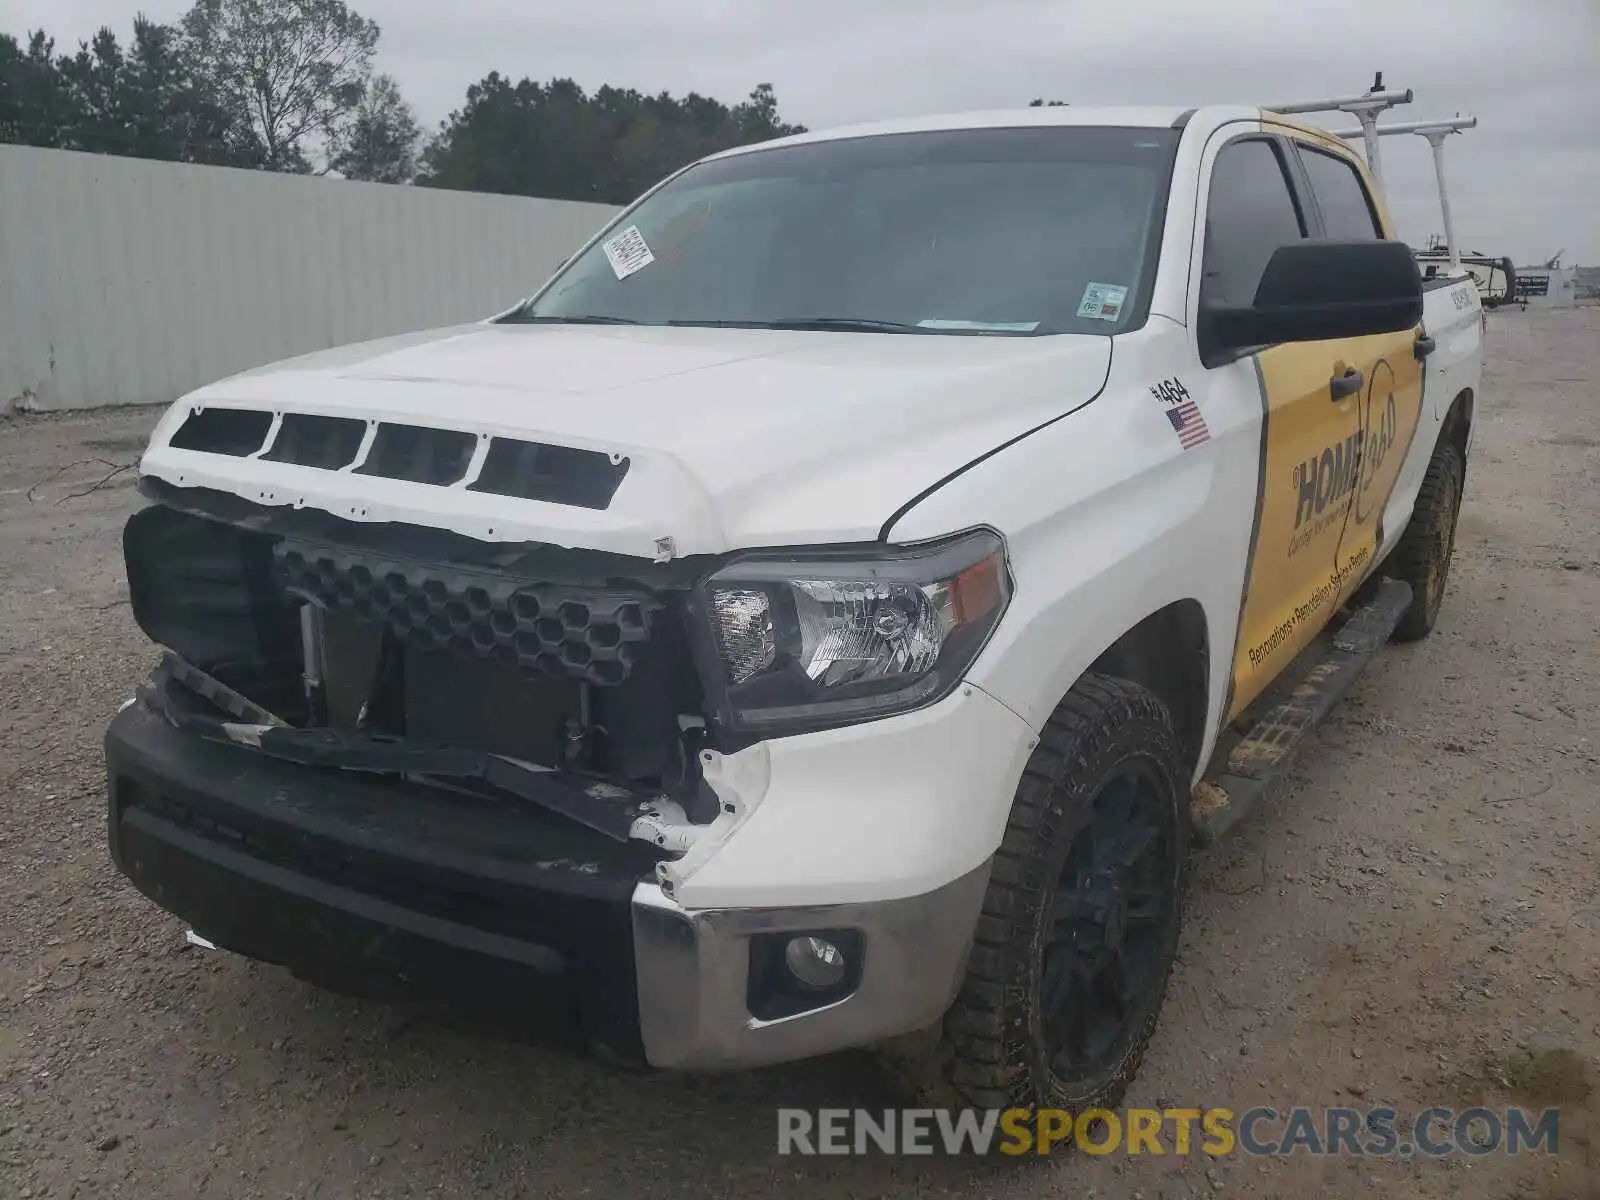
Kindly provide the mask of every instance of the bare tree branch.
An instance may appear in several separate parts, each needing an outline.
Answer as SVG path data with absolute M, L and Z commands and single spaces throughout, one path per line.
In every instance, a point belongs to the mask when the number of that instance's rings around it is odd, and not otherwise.
M 307 141 L 320 134 L 332 142 L 353 117 L 370 78 L 372 57 L 379 35 L 378 25 L 350 9 L 342 0 L 198 0 L 182 23 L 195 60 L 203 64 L 212 87 L 249 126 L 266 150 L 268 164 L 276 169 L 307 170 Z
M 57 480 L 68 471 L 75 467 L 93 464 L 97 464 L 111 468 L 118 468 L 124 465 L 100 457 L 92 457 L 73 461 L 63 466 L 43 479 L 37 481 L 27 489 L 26 498 L 30 503 L 35 501 L 35 491 Z
M 84 489 L 70 493 L 58 499 L 54 504 L 59 505 L 69 500 L 86 496 L 103 488 L 128 471 L 135 470 L 138 465 L 137 461 L 117 466 L 90 486 Z

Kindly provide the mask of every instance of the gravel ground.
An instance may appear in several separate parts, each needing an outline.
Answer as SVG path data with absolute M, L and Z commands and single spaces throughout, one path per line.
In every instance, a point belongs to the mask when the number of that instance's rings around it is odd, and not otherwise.
M 777 1157 L 775 1107 L 891 1103 L 880 1077 L 860 1055 L 735 1076 L 692 1079 L 620 1073 L 471 1022 L 326 994 L 272 969 L 187 948 L 180 928 L 113 873 L 105 849 L 100 732 L 153 659 L 126 606 L 117 533 L 137 499 L 128 469 L 157 414 L 144 410 L 0 422 L 0 914 L 0 1197 L 696 1196 L 990 1196 L 1390 1195 L 1500 1199 L 1600 1198 L 1600 863 L 1600 436 L 1600 309 L 1492 315 L 1485 382 L 1450 594 L 1430 640 L 1385 651 L 1304 753 L 1299 771 L 1256 818 L 1199 863 L 1182 953 L 1161 1027 L 1128 1103 L 1233 1107 L 1388 1103 L 1402 1112 L 1472 1103 L 1562 1105 L 1560 1155 L 1416 1161 L 1080 1156 L 1005 1168 L 950 1160 Z

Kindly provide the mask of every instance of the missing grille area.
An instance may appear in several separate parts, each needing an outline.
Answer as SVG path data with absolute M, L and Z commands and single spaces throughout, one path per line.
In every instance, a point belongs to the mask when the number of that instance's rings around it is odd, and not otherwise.
M 262 456 L 265 460 L 328 470 L 338 470 L 350 464 L 355 458 L 365 434 L 365 423 L 358 419 L 302 414 L 286 414 L 281 423 L 278 435 L 271 449 Z
M 269 412 L 244 409 L 202 408 L 192 412 L 172 437 L 170 444 L 177 449 L 237 457 L 250 455 L 261 448 L 271 426 L 272 416 Z
M 614 463 L 609 455 L 595 451 L 495 437 L 491 444 L 481 472 L 467 490 L 600 510 L 607 509 L 631 464 L 626 457 Z
M 456 482 L 464 476 L 471 459 L 476 439 L 471 433 L 391 423 L 384 423 L 379 426 L 367 458 L 355 473 L 360 474 L 442 486 Z
M 209 721 L 251 719 L 214 698 L 237 693 L 243 704 L 283 721 L 298 740 L 281 755 L 318 770 L 430 775 L 429 787 L 467 793 L 501 804 L 541 806 L 616 840 L 629 837 L 639 790 L 670 797 L 696 825 L 716 819 L 720 802 L 698 774 L 706 705 L 687 636 L 679 582 L 635 577 L 608 555 L 528 546 L 515 555 L 425 530 L 368 529 L 302 512 L 267 514 L 264 529 L 249 529 L 157 504 L 135 515 L 124 538 L 135 614 L 145 632 L 184 658 L 187 674 L 158 678 L 151 686 L 174 695 L 172 710 Z M 577 782 L 528 784 L 501 759 L 534 777 L 541 768 L 585 777 Z M 489 756 L 489 767 L 472 767 L 473 755 Z M 339 525 L 342 540 L 328 538 L 329 524 Z

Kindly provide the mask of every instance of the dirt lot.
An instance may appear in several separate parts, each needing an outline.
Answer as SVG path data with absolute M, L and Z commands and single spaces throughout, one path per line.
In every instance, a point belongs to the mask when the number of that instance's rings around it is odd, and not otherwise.
M 1208 1194 L 1537 1198 L 1600 1197 L 1600 815 L 1600 310 L 1496 314 L 1451 591 L 1432 639 L 1384 652 L 1302 758 L 1299 772 L 1262 814 L 1199 864 L 1183 952 L 1161 1028 L 1129 1104 L 1371 1106 L 1562 1105 L 1560 1156 L 1431 1160 L 1082 1157 L 1004 1169 L 954 1161 L 777 1157 L 775 1107 L 890 1103 L 880 1078 L 860 1055 L 734 1077 L 687 1079 L 618 1073 L 470 1023 L 324 994 L 271 969 L 185 947 L 182 928 L 120 881 L 106 858 L 99 738 L 106 722 L 153 659 L 124 601 L 118 533 L 136 499 L 127 470 L 156 414 L 145 411 L 0 423 L 0 1019 L 0 1196 L 249 1197 L 530 1196 L 1185 1196 Z

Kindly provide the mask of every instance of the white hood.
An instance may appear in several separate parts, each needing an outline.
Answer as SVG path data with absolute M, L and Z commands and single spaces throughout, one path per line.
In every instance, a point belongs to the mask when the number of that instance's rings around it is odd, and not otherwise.
M 175 404 L 155 431 L 141 470 L 173 484 L 221 489 L 260 503 L 321 508 L 350 519 L 425 524 L 492 541 L 538 541 L 652 557 L 665 537 L 679 556 L 757 546 L 873 540 L 897 509 L 969 462 L 1094 398 L 1108 374 L 1111 338 L 1083 336 L 1025 338 L 646 327 L 479 324 L 345 347 L 247 372 L 197 391 Z M 394 421 L 592 449 L 629 458 L 629 470 L 607 509 L 595 510 L 467 491 L 468 478 L 446 487 L 173 448 L 168 441 L 194 408 L 258 409 Z

